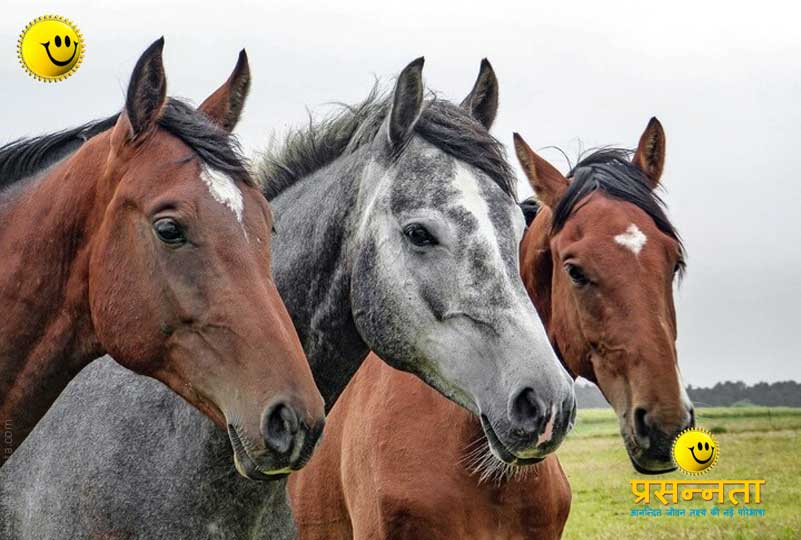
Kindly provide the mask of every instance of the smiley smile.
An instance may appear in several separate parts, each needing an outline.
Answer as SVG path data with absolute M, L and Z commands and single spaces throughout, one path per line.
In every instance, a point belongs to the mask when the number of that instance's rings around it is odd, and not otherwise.
M 49 51 L 50 41 L 40 44 L 44 47 L 50 61 L 55 65 L 61 67 L 67 66 L 74 58 L 77 52 L 77 48 L 78 42 L 76 41 L 73 42 L 73 52 L 69 59 L 65 61 L 59 61 L 54 58 Z
M 702 465 L 707 463 L 711 460 L 714 453 L 714 449 L 713 448 L 713 452 L 711 452 L 709 457 L 705 460 L 700 460 L 702 459 L 697 458 L 694 452 L 694 447 L 689 447 L 690 450 L 693 458 L 696 462 Z

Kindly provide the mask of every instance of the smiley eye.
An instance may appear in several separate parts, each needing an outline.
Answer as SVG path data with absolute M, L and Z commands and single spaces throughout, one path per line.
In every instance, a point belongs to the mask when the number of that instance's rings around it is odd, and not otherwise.
M 706 443 L 704 443 L 705 450 L 709 451 L 709 445 L 707 441 Z
M 71 43 L 70 37 L 69 36 L 65 36 L 64 41 L 66 46 L 69 47 Z
M 697 448 L 700 452 L 703 448 L 703 444 L 700 442 L 698 442 L 697 447 Z
M 159 239 L 166 244 L 173 246 L 179 246 L 185 244 L 187 241 L 182 228 L 176 221 L 170 218 L 164 218 L 156 221 L 153 226 L 156 233 Z
M 57 35 L 54 40 L 55 42 L 56 47 L 60 47 L 61 45 L 61 37 Z

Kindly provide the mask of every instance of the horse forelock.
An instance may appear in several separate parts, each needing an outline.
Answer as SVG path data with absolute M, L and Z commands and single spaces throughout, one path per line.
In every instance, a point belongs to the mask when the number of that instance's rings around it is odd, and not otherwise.
M 609 198 L 633 204 L 651 218 L 659 230 L 677 242 L 679 253 L 679 276 L 683 275 L 685 268 L 685 251 L 680 235 L 666 214 L 664 201 L 650 186 L 643 172 L 630 161 L 632 150 L 610 147 L 606 147 L 593 151 L 581 158 L 568 175 L 571 180 L 567 190 L 553 210 L 551 234 L 559 233 L 573 213 L 588 196 L 597 191 Z

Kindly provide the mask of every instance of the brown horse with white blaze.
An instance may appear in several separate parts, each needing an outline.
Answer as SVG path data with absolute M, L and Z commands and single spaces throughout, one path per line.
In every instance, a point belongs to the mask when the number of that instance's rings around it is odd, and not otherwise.
M 323 427 L 324 409 L 294 327 L 272 279 L 270 253 L 272 220 L 270 209 L 247 170 L 231 131 L 239 119 L 250 84 L 250 70 L 243 50 L 232 76 L 197 109 L 166 96 L 166 78 L 162 61 L 163 37 L 146 50 L 133 69 L 124 110 L 111 118 L 57 134 L 17 141 L 0 149 L 0 309 L 0 422 L 6 434 L 0 441 L 0 464 L 8 460 L 74 375 L 95 358 L 107 353 L 128 369 L 159 379 L 229 432 L 239 473 L 256 480 L 281 476 L 305 464 Z
M 617 411 L 626 448 L 636 469 L 651 474 L 673 469 L 668 451 L 671 438 L 693 423 L 693 411 L 679 378 L 675 346 L 676 324 L 672 293 L 674 277 L 684 267 L 682 246 L 655 193 L 664 163 L 665 135 L 659 122 L 652 118 L 631 161 L 625 151 L 605 149 L 581 159 L 567 179 L 529 148 L 520 136 L 515 135 L 515 151 L 540 202 L 521 244 L 521 276 L 560 358 L 573 374 L 596 382 Z M 470 413 L 443 399 L 414 378 L 396 371 L 373 356 L 367 359 L 329 415 L 325 440 L 307 468 L 289 480 L 291 500 L 302 540 L 362 539 L 560 539 L 570 510 L 571 488 L 557 458 L 553 454 L 533 466 L 511 467 L 501 464 L 489 451 L 478 421 Z

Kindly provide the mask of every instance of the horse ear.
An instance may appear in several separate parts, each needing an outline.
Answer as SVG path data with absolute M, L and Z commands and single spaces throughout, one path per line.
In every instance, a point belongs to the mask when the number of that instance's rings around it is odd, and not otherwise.
M 397 148 L 405 144 L 411 135 L 422 111 L 423 99 L 423 91 L 422 70 L 424 63 L 424 57 L 419 57 L 406 66 L 400 74 L 397 81 L 393 96 L 393 100 L 389 118 L 389 124 L 388 135 L 390 143 L 393 147 Z
M 485 57 L 481 63 L 479 74 L 473 88 L 460 105 L 465 109 L 489 131 L 496 117 L 498 105 L 498 82 L 494 71 L 489 61 Z
M 237 63 L 232 73 L 226 82 L 212 94 L 200 105 L 199 110 L 204 113 L 213 121 L 229 132 L 233 130 L 239 119 L 250 88 L 251 77 L 247 55 L 244 48 L 239 54 Z
M 662 126 L 656 117 L 652 117 L 649 122 L 639 141 L 638 147 L 633 158 L 633 164 L 643 172 L 649 181 L 650 189 L 656 189 L 663 171 L 665 157 L 666 137 Z
M 126 111 L 132 130 L 132 138 L 136 138 L 154 127 L 166 99 L 166 76 L 164 70 L 162 58 L 162 52 L 164 44 L 164 38 L 162 37 L 150 45 L 138 60 L 134 68 L 128 88 L 126 102 Z
M 513 134 L 516 154 L 533 190 L 542 204 L 553 209 L 562 197 L 569 184 L 568 180 L 553 166 L 534 152 L 517 132 Z

